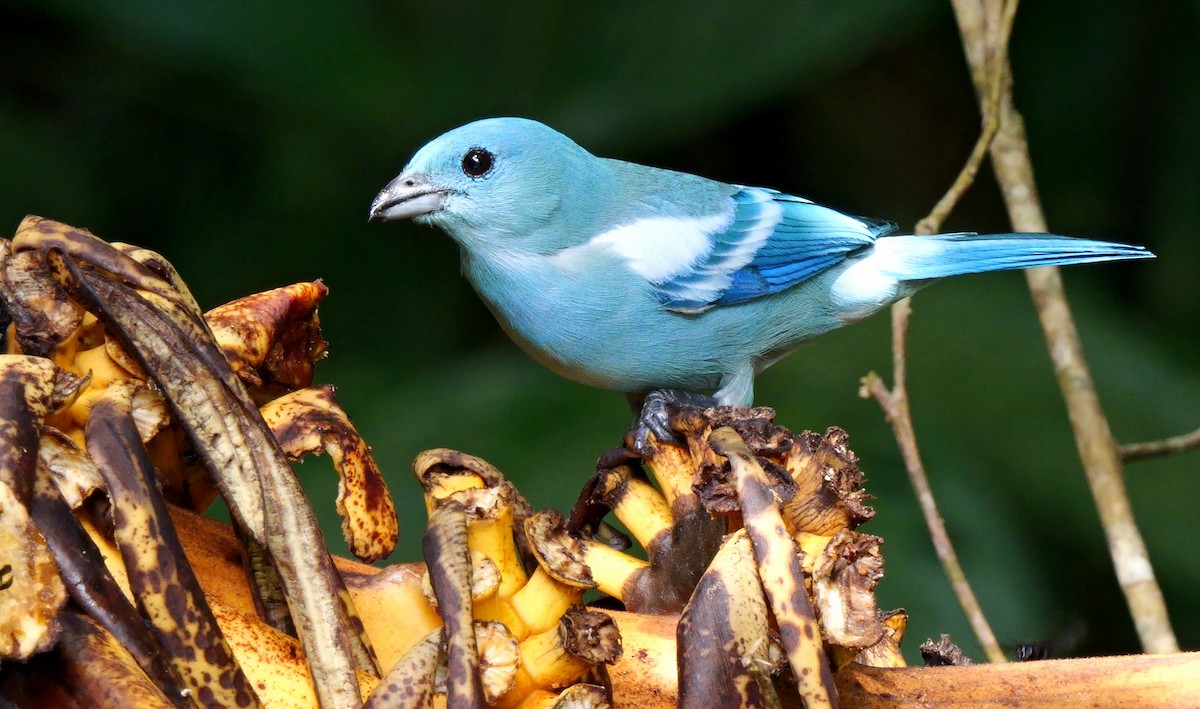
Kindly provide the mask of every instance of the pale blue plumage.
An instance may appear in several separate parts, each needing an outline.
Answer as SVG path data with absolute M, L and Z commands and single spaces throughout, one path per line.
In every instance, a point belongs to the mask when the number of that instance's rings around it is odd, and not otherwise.
M 636 395 L 663 388 L 714 394 L 722 404 L 750 404 L 754 375 L 806 340 L 867 316 L 937 278 L 965 273 L 1153 256 L 1140 247 L 1042 234 L 891 236 L 894 224 L 851 216 L 771 189 L 730 185 L 687 174 L 595 157 L 566 137 L 535 121 L 504 117 L 475 122 L 444 134 L 418 151 L 404 171 L 377 196 L 371 208 L 372 219 L 411 218 L 443 228 L 460 245 L 464 274 L 510 336 L 541 363 L 571 379 Z

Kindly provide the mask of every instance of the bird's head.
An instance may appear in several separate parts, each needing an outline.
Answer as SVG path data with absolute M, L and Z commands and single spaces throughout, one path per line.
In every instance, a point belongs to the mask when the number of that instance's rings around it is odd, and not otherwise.
M 467 248 L 503 240 L 511 247 L 527 246 L 538 250 L 541 228 L 557 216 L 563 203 L 591 182 L 588 174 L 600 169 L 599 162 L 569 138 L 536 121 L 519 118 L 493 118 L 474 122 L 443 134 L 418 150 L 400 175 L 391 181 L 375 198 L 368 213 L 371 220 L 408 219 L 441 227 Z

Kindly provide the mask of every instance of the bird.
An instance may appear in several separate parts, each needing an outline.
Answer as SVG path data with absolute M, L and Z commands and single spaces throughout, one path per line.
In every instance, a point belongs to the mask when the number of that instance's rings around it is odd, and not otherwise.
M 725 183 L 686 173 L 596 156 L 563 134 L 531 118 L 501 117 L 474 121 L 445 133 L 423 146 L 371 202 L 370 221 L 410 220 L 443 229 L 459 247 L 462 273 L 511 339 L 542 365 L 572 381 L 625 393 L 638 415 L 639 446 L 648 432 L 671 438 L 666 412 L 680 405 L 751 406 L 756 375 L 807 341 L 860 320 L 942 278 L 968 273 L 1154 257 L 1144 247 L 1044 233 L 901 235 L 893 222 L 855 216 L 774 189 Z

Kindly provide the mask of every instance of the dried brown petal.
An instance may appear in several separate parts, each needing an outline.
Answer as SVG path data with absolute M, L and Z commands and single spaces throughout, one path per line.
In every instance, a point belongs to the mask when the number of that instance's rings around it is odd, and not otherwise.
M 795 494 L 795 484 L 781 465 L 792 446 L 792 433 L 772 422 L 774 411 L 768 408 L 718 407 L 702 411 L 685 409 L 674 420 L 675 426 L 686 433 L 689 448 L 696 465 L 696 473 L 693 487 L 706 509 L 713 515 L 733 515 L 741 509 L 728 462 L 711 448 L 709 438 L 712 431 L 725 426 L 735 431 L 758 460 L 758 465 L 765 473 L 771 485 L 774 496 L 782 502 L 790 500 Z
M 313 378 L 313 364 L 326 355 L 327 345 L 320 332 L 316 308 L 328 293 L 328 288 L 320 281 L 296 284 L 248 296 L 211 310 L 204 316 L 234 372 L 248 384 L 281 393 L 310 386 Z
M 46 426 L 42 430 L 37 453 L 40 464 L 53 474 L 57 488 L 71 508 L 76 508 L 95 491 L 104 489 L 104 481 L 96 466 L 83 450 L 67 435 L 56 429 Z
M 564 647 L 567 651 L 591 664 L 612 664 L 620 658 L 622 652 L 620 632 L 612 617 L 600 611 L 590 610 L 581 605 L 577 605 L 568 610 L 560 624 L 560 635 Z
M 927 639 L 919 648 L 920 653 L 927 667 L 954 666 L 962 666 L 971 665 L 972 661 L 962 651 L 956 644 L 952 642 L 948 634 L 942 634 L 937 642 Z
M 82 321 L 83 310 L 67 296 L 61 287 L 50 278 L 44 267 L 44 257 L 39 252 L 11 252 L 0 264 L 0 291 L 12 320 L 15 339 L 22 353 L 49 358 L 53 358 L 76 331 Z M 21 228 L 27 224 L 32 217 L 27 217 Z
M 572 586 L 583 588 L 592 588 L 596 586 L 591 570 L 585 562 L 582 542 L 568 533 L 565 528 L 565 521 L 561 513 L 555 510 L 550 509 L 537 512 L 525 521 L 525 533 L 541 568 L 557 581 Z
M 884 627 L 884 633 L 876 643 L 859 651 L 853 660 L 859 664 L 876 667 L 905 667 L 907 664 L 900 650 L 900 643 L 906 630 L 908 618 L 906 613 L 902 609 L 879 613 L 879 621 Z
M 499 470 L 483 459 L 450 449 L 441 448 L 427 450 L 418 454 L 413 463 L 413 472 L 426 490 L 427 499 L 431 492 L 431 484 L 443 479 L 442 476 L 452 476 L 463 475 L 468 476 L 468 482 L 464 482 L 460 487 L 476 487 L 470 480 L 477 478 L 488 488 L 498 488 L 512 510 L 514 521 L 518 528 L 522 526 L 525 518 L 532 513 L 532 509 L 521 493 Z M 447 495 L 452 491 L 447 488 L 442 491 Z
M 811 580 L 815 607 L 820 618 L 823 636 L 827 642 L 847 648 L 865 648 L 879 641 L 885 630 L 879 618 L 874 589 L 883 575 L 883 558 L 879 548 L 883 540 L 876 536 L 843 530 L 830 541 L 814 563 Z
M 808 431 L 798 436 L 786 459 L 786 467 L 796 485 L 796 495 L 784 505 L 784 515 L 795 533 L 806 532 L 830 536 L 843 529 L 853 529 L 874 516 L 874 510 L 864 503 L 871 497 L 862 489 L 863 475 L 857 465 L 857 458 L 848 446 L 848 435 L 841 428 L 832 427 L 822 436 Z
M 159 391 L 146 387 L 140 387 L 135 392 L 131 404 L 134 421 L 143 442 L 147 442 L 172 423 L 166 399 Z

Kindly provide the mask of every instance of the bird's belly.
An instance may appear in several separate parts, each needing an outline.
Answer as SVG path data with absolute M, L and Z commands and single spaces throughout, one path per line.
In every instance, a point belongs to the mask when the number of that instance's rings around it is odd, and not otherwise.
M 535 297 L 487 304 L 509 337 L 540 364 L 562 376 L 592 386 L 626 392 L 634 392 L 660 388 L 677 388 L 698 392 L 715 390 L 725 369 L 720 356 L 722 351 L 694 318 L 664 311 L 654 300 L 598 298 L 590 300 L 577 298 Z
M 477 278 L 485 274 L 468 272 L 477 290 L 508 335 L 539 363 L 562 376 L 589 385 L 626 392 L 638 392 L 661 388 L 675 388 L 698 393 L 714 393 L 723 378 L 743 372 L 747 367 L 759 372 L 803 342 L 843 324 L 826 300 L 814 295 L 824 292 L 817 279 L 777 295 L 737 304 L 720 306 L 699 314 L 684 314 L 665 309 L 643 281 L 582 274 L 575 278 L 540 278 L 527 272 L 490 273 L 492 288 L 479 288 Z

